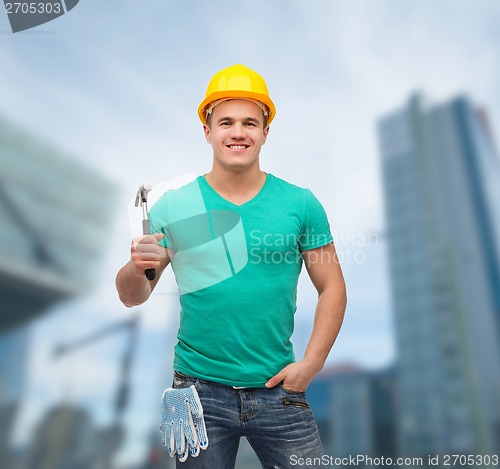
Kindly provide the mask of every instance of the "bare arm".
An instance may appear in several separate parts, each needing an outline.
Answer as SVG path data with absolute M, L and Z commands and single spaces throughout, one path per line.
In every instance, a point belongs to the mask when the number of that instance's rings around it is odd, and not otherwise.
M 269 380 L 266 386 L 272 387 L 283 381 L 283 387 L 292 391 L 304 391 L 317 373 L 323 368 L 326 359 L 336 339 L 342 324 L 347 301 L 345 283 L 333 243 L 323 247 L 303 252 L 305 264 L 312 282 L 318 292 L 318 301 L 316 309 L 312 333 L 302 361 L 290 364 Z
M 131 260 L 121 268 L 116 277 L 116 286 L 120 299 L 124 305 L 128 307 L 137 306 L 148 300 L 151 294 L 168 264 L 170 259 L 167 249 L 157 243 L 163 238 L 164 234 L 156 234 L 137 237 L 132 240 L 131 253 Z M 156 269 L 156 276 L 154 280 L 150 281 L 145 277 L 145 269 Z

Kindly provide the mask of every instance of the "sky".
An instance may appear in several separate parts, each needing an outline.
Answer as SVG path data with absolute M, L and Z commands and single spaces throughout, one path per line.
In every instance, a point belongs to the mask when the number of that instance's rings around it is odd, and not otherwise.
M 70 13 L 35 29 L 13 35 L 6 14 L 0 14 L 0 114 L 78 160 L 98 169 L 121 188 L 102 263 L 102 273 L 91 294 L 60 304 L 33 326 L 29 386 L 16 439 L 23 442 L 46 407 L 63 398 L 90 405 L 95 420 L 105 425 L 111 418 L 110 404 L 118 379 L 118 363 L 127 335 L 119 334 L 55 363 L 49 353 L 56 343 L 73 340 L 138 312 L 141 317 L 140 336 L 133 376 L 134 383 L 149 388 L 134 395 L 126 419 L 135 425 L 122 456 L 124 462 L 138 457 L 144 450 L 144 438 L 155 419 L 161 389 L 166 386 L 177 324 L 176 285 L 168 272 L 148 304 L 129 310 L 119 303 L 114 287 L 115 272 L 128 260 L 130 240 L 128 204 L 143 181 L 159 182 L 189 174 L 203 174 L 211 169 L 211 156 L 196 112 L 211 76 L 222 68 L 240 62 L 263 74 L 278 112 L 261 155 L 261 168 L 297 185 L 310 188 L 325 207 L 340 256 L 348 290 L 348 306 L 343 328 L 327 364 L 354 362 L 371 369 L 389 365 L 395 357 L 384 227 L 384 210 L 376 127 L 379 118 L 403 106 L 413 92 L 421 91 L 433 102 L 442 103 L 461 93 L 488 110 L 496 137 L 500 136 L 500 10 L 496 1 L 363 0 L 273 1 L 257 0 L 249 3 L 160 1 L 138 2 L 83 0 Z M 294 342 L 298 358 L 304 351 L 312 324 L 316 293 L 305 275 L 301 276 Z

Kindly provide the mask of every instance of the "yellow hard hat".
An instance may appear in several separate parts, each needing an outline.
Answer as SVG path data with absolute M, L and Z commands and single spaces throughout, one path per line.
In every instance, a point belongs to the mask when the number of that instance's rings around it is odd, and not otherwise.
M 263 105 L 262 107 L 267 118 L 267 126 L 271 123 L 276 113 L 275 105 L 270 98 L 266 84 L 263 78 L 256 72 L 240 64 L 237 64 L 224 69 L 215 74 L 209 83 L 204 99 L 199 106 L 198 111 L 199 116 L 203 124 L 206 124 L 206 120 L 207 116 L 215 106 L 210 104 L 216 104 L 229 99 L 247 99 Z

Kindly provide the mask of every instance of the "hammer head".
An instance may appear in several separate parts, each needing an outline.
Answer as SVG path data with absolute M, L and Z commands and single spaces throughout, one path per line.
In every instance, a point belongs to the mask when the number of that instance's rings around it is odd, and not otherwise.
M 148 193 L 152 190 L 152 186 L 153 187 L 151 183 L 144 183 L 144 184 L 140 186 L 137 192 L 135 203 L 136 208 L 140 204 L 141 206 L 145 203 L 147 202 L 147 197 Z

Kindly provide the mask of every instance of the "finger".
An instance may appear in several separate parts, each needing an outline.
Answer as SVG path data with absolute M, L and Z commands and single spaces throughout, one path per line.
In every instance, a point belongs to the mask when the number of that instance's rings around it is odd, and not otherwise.
M 159 261 L 160 259 L 160 254 L 156 252 L 147 250 L 140 249 L 132 253 L 132 258 L 135 259 L 142 261 L 150 262 L 155 261 Z
M 186 449 L 185 438 L 183 428 L 183 423 L 182 419 L 179 419 L 175 426 L 175 443 L 176 451 L 178 455 L 183 455 Z
M 192 416 L 188 406 L 188 417 L 186 422 L 184 422 L 184 432 L 187 443 L 187 445 L 192 447 L 198 444 L 198 440 Z
M 161 254 L 161 249 L 158 245 L 150 244 L 136 244 L 131 246 L 131 256 L 134 257 L 150 259 L 154 258 L 155 259 L 159 259 Z
M 136 246 L 140 244 L 150 244 L 154 245 L 158 244 L 158 240 L 156 235 L 160 235 L 158 233 L 157 234 L 145 235 L 134 237 L 132 240 L 132 244 Z
M 131 249 L 131 259 L 135 266 L 139 270 L 144 270 L 148 268 L 156 268 L 160 267 L 162 254 L 164 255 L 164 252 L 162 252 L 162 248 L 156 244 L 146 243 L 134 243 Z
M 195 457 L 197 457 L 200 453 L 200 447 L 199 445 L 195 445 L 195 446 L 190 448 L 189 451 L 190 456 Z
M 161 250 L 157 247 L 153 247 L 153 245 L 140 245 L 131 250 L 131 257 L 134 259 L 145 260 L 149 261 L 154 260 L 159 260 L 161 257 Z
M 187 458 L 189 454 L 189 446 L 185 444 L 185 441 L 183 436 L 182 438 L 183 441 L 182 441 L 184 448 L 182 452 L 178 452 L 178 458 L 180 462 L 184 462 Z
M 162 233 L 155 233 L 152 235 L 156 238 L 157 242 L 159 242 L 163 239 L 165 235 Z
M 285 379 L 287 375 L 285 371 L 281 370 L 278 374 L 269 379 L 268 382 L 264 385 L 268 388 L 271 388 L 276 386 L 277 385 Z
M 148 239 L 146 239 L 140 240 L 136 242 L 134 240 L 133 244 L 133 248 L 134 250 L 153 251 L 160 251 L 158 243 L 155 237 L 153 236 L 148 236 Z
M 197 434 L 200 449 L 205 450 L 208 446 L 209 442 L 204 419 L 202 415 L 201 417 L 197 417 L 193 418 L 193 420 Z
M 160 268 L 161 264 L 160 260 L 143 260 L 132 257 L 132 264 L 136 272 L 142 276 L 144 276 L 144 271 L 148 269 L 153 269 Z
M 195 417 L 201 417 L 203 414 L 203 410 L 201 402 L 198 394 L 196 389 L 194 385 L 191 385 L 192 395 L 189 400 L 189 407 L 190 405 L 191 414 Z
M 172 457 L 176 454 L 175 440 L 174 427 L 174 423 L 172 420 L 169 425 L 170 429 L 170 437 L 168 443 L 168 448 L 167 446 L 169 456 Z

